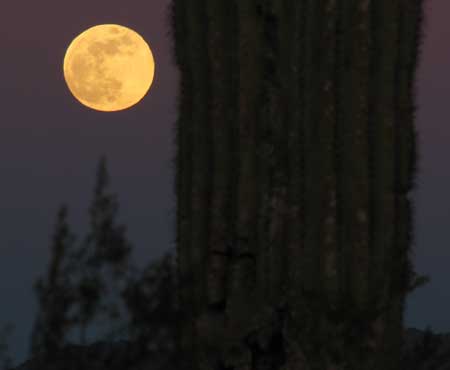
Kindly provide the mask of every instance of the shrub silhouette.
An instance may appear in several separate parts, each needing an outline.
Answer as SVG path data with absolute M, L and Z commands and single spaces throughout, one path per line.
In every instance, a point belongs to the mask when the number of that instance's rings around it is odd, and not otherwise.
M 2 370 L 6 370 L 11 368 L 12 364 L 12 359 L 9 353 L 8 338 L 14 329 L 14 325 L 10 323 L 7 323 L 2 326 L 0 330 L 0 367 Z
M 117 291 L 117 286 L 125 284 L 127 273 L 129 269 L 129 257 L 132 248 L 131 244 L 126 238 L 126 227 L 116 223 L 119 206 L 116 194 L 107 193 L 110 181 L 105 157 L 103 155 L 99 161 L 93 199 L 89 208 L 90 224 L 90 229 L 80 248 L 74 257 L 80 267 L 78 291 L 79 297 L 78 321 L 80 325 L 80 340 L 83 345 L 86 341 L 85 331 L 88 325 L 98 316 L 105 316 L 108 321 L 116 321 L 120 316 L 119 308 L 116 303 L 109 302 L 105 299 L 108 293 L 113 296 Z M 111 279 L 116 288 L 108 289 Z
M 58 211 L 56 225 L 51 248 L 51 256 L 46 278 L 39 277 L 33 286 L 38 298 L 39 311 L 33 327 L 31 339 L 31 353 L 35 354 L 43 352 L 48 355 L 60 349 L 66 342 L 66 334 L 75 321 L 69 316 L 70 310 L 75 302 L 76 298 L 73 284 L 70 279 L 72 267 L 67 257 L 73 246 L 75 236 L 70 230 L 67 220 L 68 209 L 66 205 L 62 205 Z
M 177 326 L 178 309 L 176 299 L 176 277 L 172 252 L 168 252 L 159 260 L 149 263 L 138 278 L 130 280 L 123 294 L 123 298 L 130 316 L 128 327 L 131 341 L 136 342 L 142 354 L 147 354 L 153 351 L 161 352 L 162 351 L 169 352 L 175 349 L 176 343 L 175 341 Z
M 66 337 L 71 329 L 78 328 L 80 333 L 79 341 L 81 345 L 86 345 L 86 330 L 96 319 L 103 318 L 109 323 L 110 329 L 105 339 L 110 342 L 117 335 L 125 335 L 133 344 L 134 360 L 156 353 L 170 353 L 176 350 L 178 321 L 177 291 L 175 261 L 171 250 L 158 259 L 150 261 L 146 267 L 140 271 L 129 261 L 133 245 L 125 237 L 126 227 L 115 222 L 119 206 L 116 195 L 108 193 L 109 177 L 106 165 L 106 160 L 103 156 L 99 162 L 93 199 L 89 208 L 90 226 L 88 233 L 76 249 L 74 245 L 76 237 L 71 231 L 67 222 L 68 208 L 65 204 L 59 209 L 51 246 L 50 263 L 45 277 L 39 277 L 33 285 L 38 299 L 39 307 L 31 335 L 31 356 L 42 355 L 43 362 L 52 360 L 52 356 L 69 343 Z M 120 304 L 125 308 L 126 316 L 120 313 Z

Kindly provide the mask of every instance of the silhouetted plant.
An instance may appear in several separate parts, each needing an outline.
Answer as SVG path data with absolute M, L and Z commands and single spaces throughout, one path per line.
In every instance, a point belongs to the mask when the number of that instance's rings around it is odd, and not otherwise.
M 417 353 L 420 357 L 420 361 L 423 362 L 430 358 L 432 354 L 436 351 L 441 341 L 440 337 L 432 332 L 431 327 L 427 324 L 422 340 L 419 344 L 417 350 L 416 348 Z
M 138 277 L 130 279 L 122 296 L 130 316 L 128 328 L 129 328 L 130 340 L 138 346 L 141 354 L 146 354 L 152 351 L 162 351 L 169 352 L 175 349 L 178 312 L 177 299 L 176 271 L 174 265 L 174 259 L 171 252 L 167 252 L 161 259 L 150 262 Z
M 414 271 L 412 271 L 410 279 L 410 283 L 408 287 L 408 292 L 411 292 L 424 285 L 428 284 L 431 280 L 431 279 L 428 275 L 424 275 L 418 274 Z
M 409 195 L 414 187 L 417 165 L 417 134 L 414 124 L 415 104 L 414 83 L 423 31 L 423 0 L 331 1 L 173 0 L 170 8 L 175 61 L 180 72 L 175 147 L 176 239 L 178 274 L 185 285 L 179 298 L 184 317 L 181 331 L 184 368 L 232 369 L 284 369 L 288 368 L 329 369 L 399 369 L 402 321 L 406 295 L 426 278 L 415 277 L 410 257 L 413 235 L 413 205 Z M 321 344 L 330 342 L 330 333 L 334 333 L 339 360 Z M 245 340 L 253 331 L 259 331 L 261 345 L 247 344 Z M 284 334 L 279 347 L 267 346 L 274 332 Z M 327 317 L 339 310 L 347 314 L 332 323 Z M 315 310 L 316 302 L 324 302 L 328 310 Z M 311 346 L 311 331 L 319 340 L 317 346 Z M 309 293 L 318 298 L 313 300 L 305 297 Z
M 12 359 L 9 353 L 9 348 L 8 341 L 9 337 L 14 329 L 14 324 L 8 323 L 2 326 L 0 330 L 0 365 L 2 370 L 9 370 L 12 366 Z
M 81 268 L 78 288 L 79 302 L 78 321 L 80 325 L 80 341 L 84 344 L 86 340 L 86 328 L 94 318 L 100 315 L 106 315 L 106 320 L 115 321 L 121 316 L 116 303 L 107 302 L 106 298 L 108 293 L 114 294 L 118 289 L 108 289 L 109 277 L 112 277 L 112 283 L 118 286 L 125 283 L 125 277 L 128 269 L 131 246 L 125 237 L 126 227 L 122 225 L 117 225 L 115 219 L 119 208 L 116 194 L 108 194 L 109 178 L 105 156 L 100 159 L 98 167 L 93 199 L 89 209 L 90 219 L 90 229 L 83 243 L 73 259 L 79 260 Z
M 71 279 L 73 267 L 70 263 L 68 256 L 72 249 L 75 237 L 67 223 L 67 219 L 68 209 L 66 205 L 62 205 L 58 211 L 55 229 L 52 240 L 51 251 L 51 257 L 46 277 L 39 277 L 34 284 L 34 289 L 37 295 L 39 304 L 39 311 L 33 327 L 31 339 L 31 353 L 35 354 L 39 352 L 43 352 L 47 355 L 52 353 L 62 347 L 65 344 L 67 331 L 73 326 L 75 322 L 74 318 L 69 317 L 70 310 L 75 302 L 76 298 L 73 283 Z
M 69 329 L 80 326 L 80 344 L 86 344 L 86 330 L 96 319 L 106 318 L 112 328 L 106 336 L 107 341 L 118 334 L 127 335 L 136 350 L 132 357 L 138 359 L 151 353 L 160 352 L 171 353 L 177 346 L 178 313 L 176 271 L 172 252 L 168 252 L 159 259 L 153 260 L 140 272 L 129 260 L 132 247 L 125 237 L 125 226 L 116 224 L 115 218 L 119 207 L 116 196 L 108 193 L 109 178 L 104 156 L 99 163 L 93 199 L 89 209 L 90 221 L 90 228 L 86 236 L 77 248 L 73 247 L 75 237 L 70 231 L 67 221 L 67 206 L 62 206 L 58 213 L 47 276 L 36 280 L 35 286 L 40 306 L 32 334 L 32 354 L 41 353 L 52 354 L 66 344 L 65 337 Z M 129 321 L 124 320 L 116 303 L 121 303 L 128 314 Z M 44 356 L 42 361 L 38 360 L 38 367 L 52 358 Z M 119 302 L 108 301 L 108 296 L 115 296 Z

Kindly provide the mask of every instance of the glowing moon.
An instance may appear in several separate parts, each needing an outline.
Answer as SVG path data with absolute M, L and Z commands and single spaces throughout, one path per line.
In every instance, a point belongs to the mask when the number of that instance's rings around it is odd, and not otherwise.
M 76 37 L 69 46 L 64 57 L 64 77 L 69 89 L 76 99 L 86 106 L 99 111 L 116 111 L 128 108 L 139 102 L 147 93 L 153 81 L 155 64 L 152 52 L 145 40 L 136 32 L 126 27 L 114 24 L 104 24 L 89 28 Z

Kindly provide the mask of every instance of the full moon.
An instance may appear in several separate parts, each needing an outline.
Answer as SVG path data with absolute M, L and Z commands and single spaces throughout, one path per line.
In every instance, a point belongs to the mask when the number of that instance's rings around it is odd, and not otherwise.
M 84 31 L 73 40 L 66 51 L 63 68 L 64 72 L 64 77 L 70 91 L 79 102 L 88 107 L 100 111 L 117 111 L 126 109 L 138 103 L 147 93 L 153 81 L 155 65 L 153 55 L 150 48 L 146 42 L 138 33 L 124 26 L 113 24 L 104 24 L 92 27 Z

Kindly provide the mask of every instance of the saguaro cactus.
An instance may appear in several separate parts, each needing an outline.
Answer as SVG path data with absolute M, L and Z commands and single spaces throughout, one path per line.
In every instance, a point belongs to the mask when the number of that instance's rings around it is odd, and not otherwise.
M 413 188 L 416 170 L 415 92 L 414 84 L 422 32 L 423 6 L 420 0 L 172 0 L 171 13 L 175 58 L 181 74 L 176 130 L 177 264 L 181 286 L 180 305 L 184 313 L 180 327 L 180 349 L 184 368 L 205 369 L 399 369 L 405 295 L 419 283 L 410 260 L 412 240 L 412 204 L 408 196 Z

